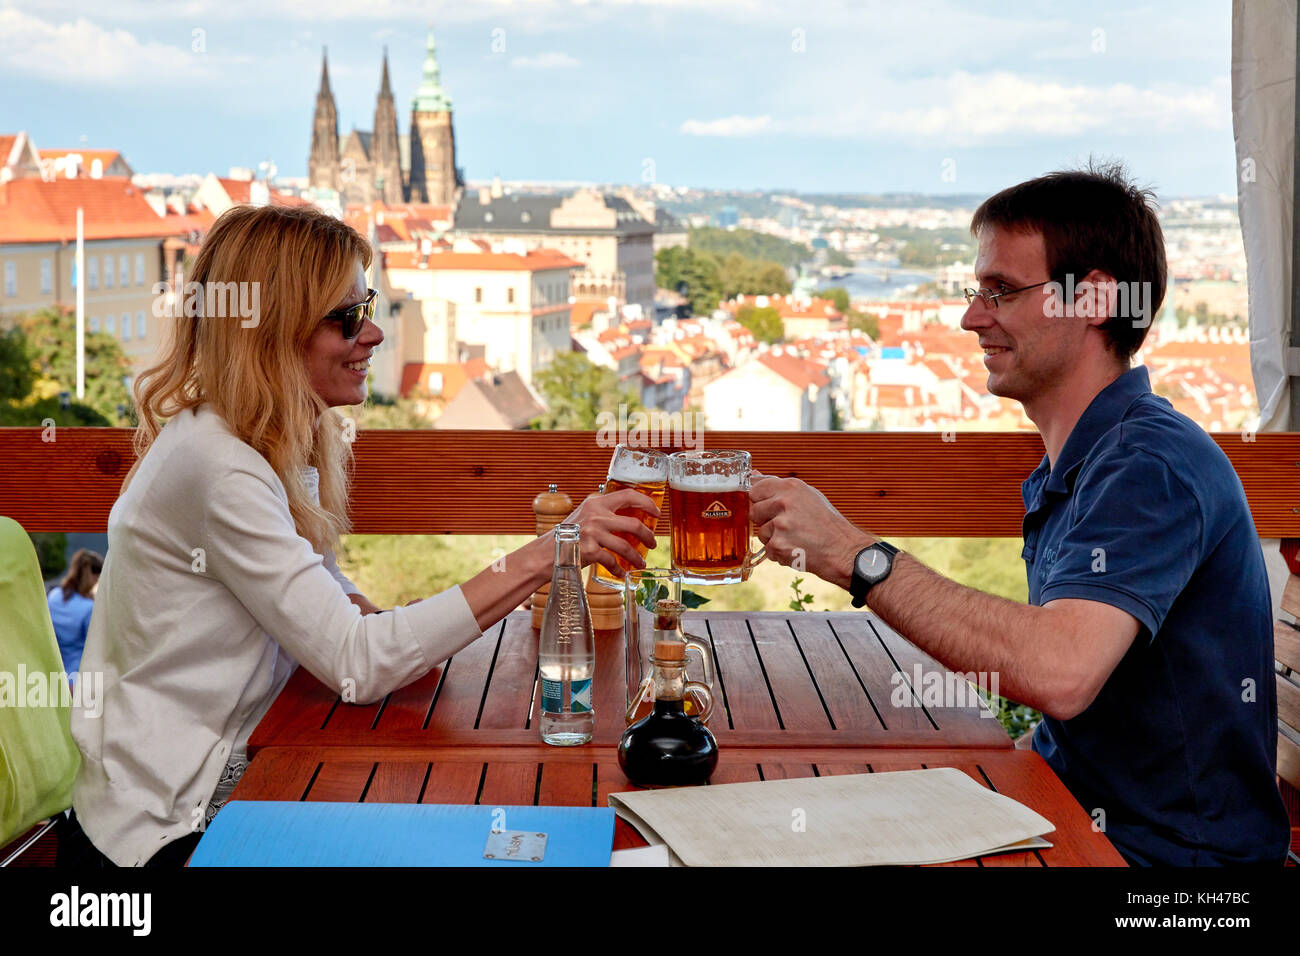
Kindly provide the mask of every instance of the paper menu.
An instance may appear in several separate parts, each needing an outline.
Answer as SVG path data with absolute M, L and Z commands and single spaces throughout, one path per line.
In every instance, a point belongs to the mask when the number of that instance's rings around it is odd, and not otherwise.
M 910 865 L 953 861 L 1008 850 L 1051 846 L 1041 836 L 1054 830 L 1053 824 L 1026 806 L 982 786 L 954 767 L 920 770 L 804 778 L 610 794 L 610 805 L 652 844 L 666 843 L 676 864 L 729 866 L 839 866 Z

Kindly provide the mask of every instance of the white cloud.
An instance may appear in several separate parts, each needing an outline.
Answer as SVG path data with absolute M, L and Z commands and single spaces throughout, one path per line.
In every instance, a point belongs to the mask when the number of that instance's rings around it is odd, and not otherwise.
M 777 129 L 770 115 L 754 116 L 733 115 L 728 117 L 705 121 L 699 120 L 688 120 L 682 123 L 679 132 L 688 135 L 722 137 L 741 137 L 755 135 Z
M 876 110 L 867 116 L 845 118 L 866 121 L 860 132 L 966 145 L 1037 139 L 1067 138 L 1094 132 L 1117 134 L 1220 128 L 1230 120 L 1230 110 L 1220 84 L 1178 89 L 1141 88 L 1125 82 L 1099 86 L 1038 80 L 1002 71 L 979 75 L 958 71 L 941 80 L 920 82 L 907 98 L 917 105 L 902 108 Z M 814 124 L 832 134 L 823 118 Z M 840 135 L 854 135 L 852 130 L 842 130 Z
M 580 66 L 580 62 L 571 56 L 561 52 L 546 52 L 530 56 L 515 56 L 510 62 L 511 68 L 534 69 L 545 69 L 572 68 Z
M 1230 122 L 1230 85 L 1220 76 L 1199 87 L 1141 88 L 1127 82 L 1100 86 L 1035 79 L 1003 71 L 980 75 L 959 71 L 946 77 L 894 84 L 882 79 L 870 97 L 841 97 L 842 107 L 831 113 L 799 113 L 789 119 L 738 115 L 706 121 L 686 120 L 678 132 L 691 136 L 740 137 L 772 133 L 839 139 L 903 141 L 912 144 L 970 146 L 1072 138 L 1088 134 L 1135 135 L 1224 129 Z
M 205 74 L 207 53 L 151 42 L 141 42 L 127 30 L 102 28 L 82 17 L 72 22 L 51 23 L 10 8 L 0 10 L 0 70 L 56 81 L 85 82 L 115 86 L 158 82 L 160 77 L 189 79 Z M 196 50 L 204 45 L 195 37 Z

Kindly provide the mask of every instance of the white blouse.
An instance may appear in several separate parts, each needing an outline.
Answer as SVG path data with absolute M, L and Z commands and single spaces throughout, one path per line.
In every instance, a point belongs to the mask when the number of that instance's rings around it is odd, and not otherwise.
M 332 552 L 321 557 L 295 529 L 284 487 L 264 457 L 231 433 L 220 416 L 205 406 L 176 416 L 162 430 L 108 518 L 109 543 L 81 666 L 82 673 L 103 673 L 102 714 L 74 708 L 70 727 L 83 757 L 72 801 L 80 824 L 96 847 L 119 865 L 142 865 L 166 844 L 203 827 L 207 806 L 228 762 L 239 764 L 248 738 L 298 663 L 327 685 L 365 705 L 414 680 L 481 635 L 459 586 L 409 606 L 364 617 L 346 595 L 357 590 L 338 569 Z

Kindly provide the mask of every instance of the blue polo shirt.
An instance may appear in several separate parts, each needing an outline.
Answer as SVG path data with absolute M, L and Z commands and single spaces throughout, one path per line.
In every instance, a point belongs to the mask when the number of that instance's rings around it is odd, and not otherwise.
M 1152 393 L 1146 368 L 1129 369 L 1095 397 L 1073 429 L 1053 469 L 1045 459 L 1021 486 L 1026 509 L 1022 531 L 1031 605 L 1065 598 L 1090 600 L 1121 608 L 1140 622 L 1139 634 L 1090 707 L 1067 721 L 1045 716 L 1033 737 L 1034 746 L 1129 862 L 1138 864 L 1207 865 L 1283 861 L 1289 838 L 1287 815 L 1275 780 L 1277 725 L 1270 593 L 1261 549 L 1240 481 L 1224 453 L 1202 429 Z

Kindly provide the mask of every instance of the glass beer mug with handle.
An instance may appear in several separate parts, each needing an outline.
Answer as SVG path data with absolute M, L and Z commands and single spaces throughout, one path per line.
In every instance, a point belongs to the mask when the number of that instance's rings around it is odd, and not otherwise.
M 749 452 L 737 450 L 679 451 L 670 456 L 668 482 L 671 517 L 671 550 L 673 567 L 682 573 L 684 583 L 709 585 L 738 583 L 747 579 L 752 568 L 766 558 L 765 547 L 750 551 L 753 534 L 749 497 L 751 458 Z
M 653 449 L 636 449 L 618 444 L 613 454 L 604 488 L 607 494 L 623 489 L 631 489 L 649 496 L 657 507 L 662 507 L 668 476 L 668 458 L 664 453 Z M 612 589 L 622 588 L 621 575 L 634 569 L 622 556 L 615 554 L 621 576 L 615 576 L 602 565 L 596 564 L 595 577 L 597 582 Z M 638 517 L 653 533 L 657 519 L 649 514 L 638 509 L 621 509 L 617 514 Z M 634 547 L 643 559 L 648 551 L 647 546 L 631 535 L 620 535 Z
M 714 688 L 714 671 L 710 649 L 703 641 L 683 632 L 681 618 L 684 609 L 680 574 L 670 569 L 646 569 L 625 574 L 625 660 L 627 720 L 630 724 L 649 713 L 654 703 L 652 658 L 656 641 L 672 640 L 685 645 L 684 660 L 688 654 L 699 655 L 698 674 L 687 674 L 700 679 L 691 681 L 692 687 L 703 685 L 710 689 Z M 689 692 L 684 702 L 686 715 L 706 718 L 705 703 Z

